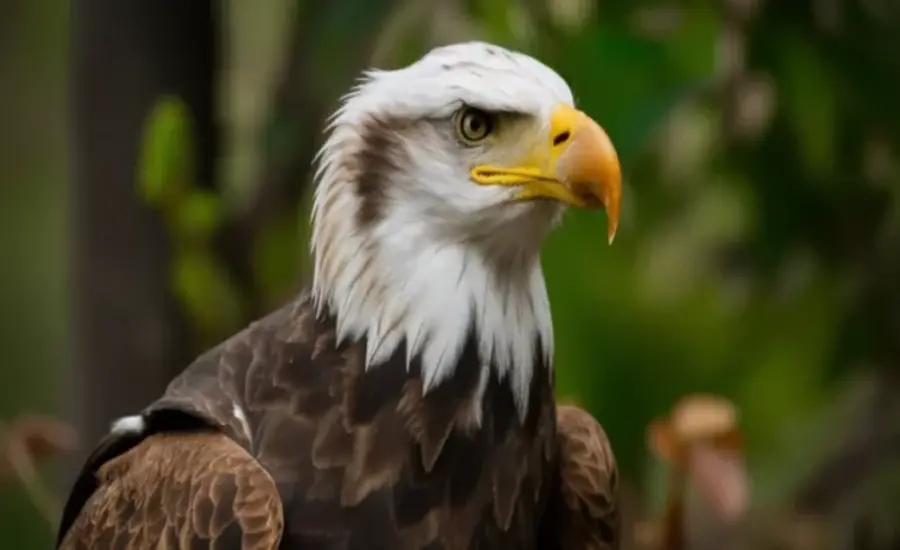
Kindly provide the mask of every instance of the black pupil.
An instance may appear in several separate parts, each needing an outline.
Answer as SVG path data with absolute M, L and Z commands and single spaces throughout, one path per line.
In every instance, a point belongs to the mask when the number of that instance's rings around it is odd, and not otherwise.
M 480 118 L 476 115 L 469 116 L 469 127 L 470 131 L 474 133 L 478 133 L 482 126 L 482 122 Z

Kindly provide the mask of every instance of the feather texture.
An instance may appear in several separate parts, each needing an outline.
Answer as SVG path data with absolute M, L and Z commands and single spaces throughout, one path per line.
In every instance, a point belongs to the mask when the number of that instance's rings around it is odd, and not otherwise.
M 374 540 L 383 549 L 514 549 L 607 550 L 618 548 L 619 521 L 616 462 L 603 429 L 586 411 L 565 404 L 554 411 L 551 381 L 532 384 L 532 404 L 524 425 L 520 425 L 510 390 L 494 378 L 483 382 L 475 363 L 467 362 L 475 350 L 464 352 L 455 378 L 426 396 L 417 369 L 406 372 L 404 357 L 368 372 L 363 368 L 361 344 L 335 346 L 333 323 L 317 321 L 311 301 L 302 297 L 202 356 L 172 383 L 165 396 L 128 423 L 137 431 L 114 431 L 89 461 L 66 506 L 59 549 L 130 549 L 187 548 L 325 550 L 370 548 Z M 481 383 L 486 385 L 483 423 L 472 423 L 470 402 Z
M 325 550 L 370 548 L 374 540 L 384 549 L 536 548 L 536 518 L 544 512 L 553 460 L 555 414 L 549 368 L 543 367 L 531 386 L 531 406 L 522 424 L 509 386 L 495 377 L 483 380 L 474 337 L 463 350 L 453 377 L 425 395 L 418 358 L 406 359 L 402 349 L 379 369 L 364 369 L 364 342 L 336 344 L 334 319 L 316 319 L 313 302 L 304 296 L 205 354 L 173 381 L 164 397 L 143 412 L 145 433 L 110 435 L 138 439 L 125 451 L 97 454 L 82 474 L 83 480 L 96 476 L 99 482 L 93 489 L 72 492 L 61 531 L 66 534 L 62 548 L 156 548 L 157 539 L 135 533 L 150 533 L 164 525 L 184 541 L 219 539 L 219 548 L 241 548 L 238 527 L 218 533 L 222 525 L 239 525 L 240 508 L 211 508 L 208 495 L 246 485 L 246 475 L 272 479 L 282 507 L 256 522 L 279 526 L 282 509 L 285 527 L 280 548 Z M 210 512 L 217 522 L 214 527 L 190 517 L 195 506 Z M 472 399 L 483 399 L 481 425 L 472 424 Z M 231 444 L 232 462 L 224 461 L 210 443 Z M 211 465 L 227 466 L 228 479 L 209 472 Z M 232 466 L 243 459 L 244 473 Z M 187 543 L 172 548 L 194 548 Z
M 556 487 L 552 492 L 547 514 L 543 520 L 541 548 L 548 550 L 617 550 L 621 542 L 621 522 L 618 489 L 618 469 L 609 439 L 602 427 L 588 412 L 576 406 L 566 404 L 557 406 L 557 442 L 559 454 L 558 478 Z
M 221 433 L 207 431 L 188 434 L 159 434 L 150 436 L 134 448 L 102 465 L 97 471 L 99 487 L 84 504 L 84 508 L 69 529 L 59 548 L 66 550 L 119 549 L 239 548 L 243 550 L 274 550 L 278 548 L 283 526 L 281 503 L 273 480 L 259 464 L 239 445 Z

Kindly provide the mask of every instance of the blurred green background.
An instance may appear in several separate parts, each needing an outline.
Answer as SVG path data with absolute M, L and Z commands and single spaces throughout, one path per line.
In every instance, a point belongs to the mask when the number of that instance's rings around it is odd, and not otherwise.
M 320 138 L 321 122 L 363 66 L 388 68 L 412 61 L 434 45 L 477 37 L 532 53 L 568 79 L 580 106 L 609 130 L 625 170 L 623 218 L 615 246 L 605 246 L 605 218 L 573 212 L 545 248 L 544 261 L 556 327 L 559 393 L 587 406 L 607 429 L 640 516 L 658 516 L 664 477 L 646 449 L 645 427 L 686 393 L 709 392 L 727 396 L 739 408 L 756 508 L 827 513 L 835 547 L 843 547 L 862 521 L 886 541 L 898 528 L 900 431 L 900 107 L 900 5 L 889 0 L 699 1 L 607 0 L 270 0 L 218 2 L 128 1 L 5 0 L 0 7 L 0 336 L 0 418 L 9 423 L 19 414 L 43 414 L 71 423 L 82 438 L 77 452 L 44 464 L 44 475 L 63 492 L 74 468 L 114 417 L 140 409 L 191 356 L 289 296 L 304 280 L 306 257 L 307 168 Z M 48 548 L 54 531 L 13 476 L 0 480 L 0 537 L 4 548 Z M 151 323 L 108 322 L 146 314 Z M 104 318 L 102 309 L 137 304 Z M 117 238 L 115 246 L 91 244 Z

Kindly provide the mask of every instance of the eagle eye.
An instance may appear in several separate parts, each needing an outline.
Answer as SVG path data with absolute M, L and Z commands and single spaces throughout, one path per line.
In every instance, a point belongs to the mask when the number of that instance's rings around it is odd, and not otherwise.
M 457 119 L 457 132 L 461 140 L 468 144 L 474 144 L 483 140 L 493 131 L 494 125 L 493 117 L 489 114 L 481 110 L 470 107 L 466 107 L 459 112 Z

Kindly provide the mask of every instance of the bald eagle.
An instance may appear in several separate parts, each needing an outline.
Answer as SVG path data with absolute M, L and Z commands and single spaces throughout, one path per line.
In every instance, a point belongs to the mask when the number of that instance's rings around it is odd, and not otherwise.
M 607 548 L 616 538 L 614 497 L 615 470 L 602 429 L 582 410 L 556 408 L 552 367 L 553 339 L 549 302 L 538 254 L 543 238 L 560 219 L 565 207 L 607 208 L 609 241 L 616 232 L 620 195 L 620 169 L 615 150 L 599 125 L 574 107 L 571 89 L 556 72 L 529 56 L 484 43 L 465 43 L 437 48 L 412 65 L 397 70 L 368 72 L 329 121 L 329 135 L 319 155 L 312 220 L 313 282 L 296 299 L 200 356 L 170 384 L 164 395 L 139 414 L 119 420 L 89 458 L 71 492 L 62 517 L 57 546 L 66 550 L 188 548 L 333 550 Z

